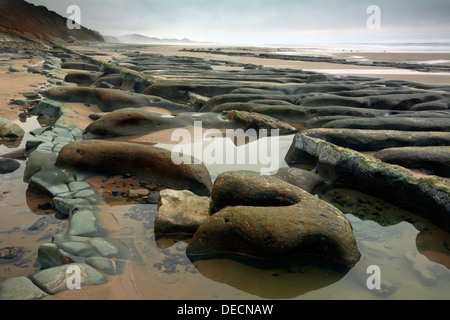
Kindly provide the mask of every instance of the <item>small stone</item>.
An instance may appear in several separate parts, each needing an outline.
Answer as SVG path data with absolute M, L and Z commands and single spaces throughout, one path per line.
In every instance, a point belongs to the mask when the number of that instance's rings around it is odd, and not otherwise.
M 147 203 L 150 204 L 158 204 L 159 202 L 160 197 L 160 193 L 158 192 L 154 192 L 153 194 L 152 192 L 146 200 Z
M 30 99 L 36 99 L 40 96 L 35 92 L 27 92 L 22 94 L 25 98 Z
M 0 249 L 0 259 L 4 259 L 11 260 L 16 258 L 23 252 L 23 248 L 19 247 L 6 247 L 8 248 L 4 248 Z
M 46 217 L 44 216 L 39 219 L 28 228 L 29 231 L 35 231 L 43 229 L 46 225 Z
M 148 189 L 130 189 L 129 191 L 128 189 L 127 196 L 130 198 L 139 198 L 147 196 L 151 193 L 150 192 Z
M 18 68 L 14 67 L 9 67 L 8 71 L 11 72 L 20 72 L 23 71 Z
M 12 159 L 5 159 L 1 158 L 0 161 L 0 174 L 4 174 L 11 173 L 15 171 L 20 168 L 21 164 L 17 161 Z

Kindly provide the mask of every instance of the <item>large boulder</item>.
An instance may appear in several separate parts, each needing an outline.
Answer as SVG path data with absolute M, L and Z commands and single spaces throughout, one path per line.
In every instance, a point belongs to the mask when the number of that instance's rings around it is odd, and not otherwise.
M 222 204 L 225 208 L 216 213 L 200 226 L 187 248 L 187 254 L 191 260 L 227 257 L 234 259 L 246 261 L 254 260 L 279 261 L 325 262 L 328 266 L 350 268 L 359 261 L 360 255 L 352 229 L 351 224 L 341 211 L 327 203 L 314 197 L 301 189 L 284 182 L 275 177 L 265 177 L 258 181 L 258 176 L 245 172 L 240 172 L 227 180 L 234 185 L 229 185 L 225 188 L 225 184 L 220 181 L 214 185 L 212 197 L 216 204 L 220 198 L 224 203 L 228 197 L 228 205 Z M 294 204 L 288 205 L 288 201 L 282 201 L 294 197 Z M 237 186 L 232 191 L 227 188 Z M 242 187 L 247 184 L 247 191 Z M 252 191 L 259 188 L 259 192 Z M 250 201 L 245 198 L 250 197 Z
M 190 159 L 192 164 L 186 164 L 176 165 L 172 160 L 172 156 L 170 151 L 160 148 L 131 143 L 91 140 L 89 141 L 76 142 L 67 145 L 61 149 L 56 164 L 59 166 L 66 166 L 78 169 L 111 175 L 120 174 L 131 174 L 146 180 L 163 185 L 170 188 L 177 189 L 187 189 L 199 195 L 209 195 L 212 185 L 211 179 L 208 171 L 203 164 L 195 164 L 194 160 Z

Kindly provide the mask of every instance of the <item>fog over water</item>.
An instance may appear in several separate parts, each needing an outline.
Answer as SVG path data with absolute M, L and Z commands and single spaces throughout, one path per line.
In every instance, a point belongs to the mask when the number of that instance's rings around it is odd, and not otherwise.
M 42 5 L 68 18 L 67 8 L 71 5 L 78 5 L 81 10 L 81 21 L 82 25 L 100 32 L 104 35 L 117 36 L 136 33 L 151 37 L 168 38 L 188 38 L 195 41 L 208 41 L 227 44 L 270 45 L 295 45 L 309 43 L 352 43 L 450 41 L 450 21 L 447 16 L 450 11 L 450 1 L 446 0 L 305 0 L 229 0 L 225 1 L 197 0 L 136 0 L 130 1 L 116 0 L 27 0 L 36 5 Z M 381 9 L 380 20 L 381 29 L 371 30 L 366 26 L 371 14 L 366 12 L 370 5 L 376 5 Z

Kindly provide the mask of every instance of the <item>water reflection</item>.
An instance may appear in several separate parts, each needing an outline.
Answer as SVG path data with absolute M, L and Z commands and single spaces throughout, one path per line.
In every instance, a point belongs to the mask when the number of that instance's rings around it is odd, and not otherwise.
M 367 222 L 372 222 L 384 227 L 406 224 L 412 226 L 416 234 L 414 245 L 418 252 L 429 259 L 450 269 L 450 234 L 436 226 L 419 216 L 404 210 L 375 197 L 354 190 L 335 187 L 331 187 L 322 191 L 319 195 L 321 199 L 329 202 L 337 207 L 345 213 L 351 214 L 366 222 L 354 229 L 355 235 L 362 241 L 369 241 L 373 244 L 394 237 L 399 238 L 398 230 L 386 228 L 386 232 L 381 234 Z M 389 235 L 388 230 L 394 230 Z
M 344 274 L 327 269 L 312 265 L 292 266 L 288 268 L 266 269 L 259 269 L 232 260 L 222 259 L 215 259 L 211 260 L 196 261 L 194 264 L 198 271 L 205 277 L 216 282 L 226 284 L 240 290 L 265 299 L 290 299 L 298 297 L 312 291 L 327 287 L 337 282 L 343 278 Z

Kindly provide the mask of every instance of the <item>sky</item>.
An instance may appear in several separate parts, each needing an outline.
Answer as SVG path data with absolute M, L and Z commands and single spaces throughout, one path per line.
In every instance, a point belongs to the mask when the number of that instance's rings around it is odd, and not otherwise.
M 152 37 L 181 39 L 186 38 L 196 41 L 208 41 L 227 44 L 268 45 L 296 45 L 310 43 L 369 43 L 392 42 L 450 41 L 450 0 L 223 0 L 25 0 L 36 5 L 42 5 L 66 17 L 70 16 L 66 9 L 71 5 L 78 5 L 81 11 L 81 24 L 104 35 L 117 36 L 136 33 Z M 379 22 L 379 29 L 370 29 L 367 25 L 368 19 L 375 18 L 374 12 L 367 13 L 367 8 L 373 4 L 380 8 L 379 18 L 370 22 Z

